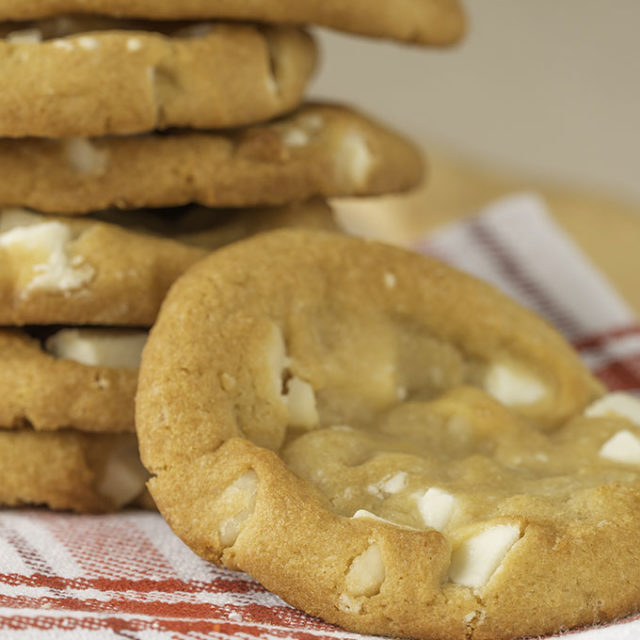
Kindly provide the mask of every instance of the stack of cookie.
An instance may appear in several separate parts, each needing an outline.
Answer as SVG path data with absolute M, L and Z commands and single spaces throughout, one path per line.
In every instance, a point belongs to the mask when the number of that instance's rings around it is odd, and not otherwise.
M 303 96 L 317 59 L 314 39 L 298 25 L 314 23 L 366 34 L 443 46 L 457 39 L 462 31 L 462 15 L 455 0 L 405 0 L 400 8 L 379 0 L 363 9 L 358 3 L 261 1 L 256 3 L 195 0 L 42 0 L 36 3 L 0 0 L 0 71 L 4 85 L 0 97 L 0 327 L 0 424 L 1 504 L 45 504 L 53 508 L 92 512 L 119 508 L 137 499 L 147 476 L 138 459 L 133 410 L 140 353 L 167 289 L 188 267 L 219 246 L 265 229 L 286 226 L 333 228 L 332 213 L 322 197 L 372 195 L 405 190 L 420 182 L 422 158 L 411 143 L 354 110 L 329 104 L 303 104 Z

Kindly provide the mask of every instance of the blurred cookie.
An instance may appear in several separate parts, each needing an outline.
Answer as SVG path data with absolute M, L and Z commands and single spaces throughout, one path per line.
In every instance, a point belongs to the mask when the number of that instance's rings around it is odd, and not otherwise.
M 424 162 L 415 146 L 398 134 L 353 110 L 331 105 L 310 104 L 276 122 L 227 133 L 181 133 L 96 139 L 38 140 L 0 140 L 0 206 L 23 206 L 42 211 L 76 214 L 114 207 L 130 209 L 179 205 L 195 202 L 212 207 L 243 207 L 284 204 L 306 200 L 313 196 L 327 197 L 373 195 L 407 190 L 421 182 Z
M 20 210 L 0 210 L 0 326 L 26 325 L 119 325 L 148 327 L 153 324 L 160 304 L 171 284 L 191 265 L 219 246 L 264 229 L 280 225 L 334 227 L 330 210 L 321 200 L 282 209 L 237 210 L 237 219 L 219 212 L 211 212 L 210 219 L 205 209 L 158 213 L 132 212 L 130 220 L 139 229 L 135 231 L 91 218 L 55 218 Z
M 298 106 L 315 64 L 315 48 L 310 36 L 296 28 L 222 24 L 189 26 L 128 24 L 112 20 L 66 19 L 6 26 L 3 30 L 20 29 L 7 33 L 0 41 L 0 71 L 5 89 L 0 94 L 0 136 L 11 137 L 41 136 L 46 137 L 96 136 L 145 132 L 172 127 L 208 129 L 245 125 L 270 119 Z
M 487 285 L 431 259 L 372 242 L 315 232 L 280 231 L 235 244 L 205 259 L 184 275 L 168 295 L 143 355 L 136 416 L 142 459 L 153 476 L 148 487 L 171 528 L 197 553 L 214 562 L 248 572 L 286 600 L 312 614 L 359 632 L 436 639 L 496 639 L 545 634 L 563 628 L 612 620 L 640 607 L 640 557 L 636 550 L 640 521 L 640 402 L 629 397 L 607 396 L 563 338 L 542 320 Z
M 0 505 L 9 506 L 44 505 L 52 509 L 82 512 L 106 512 L 121 508 L 139 499 L 146 500 L 144 485 L 147 475 L 139 460 L 135 436 L 128 434 L 118 435 L 84 434 L 70 430 L 53 433 L 36 433 L 27 429 L 15 431 L 0 431 Z
M 382 0 L 340 2 L 336 0 L 262 0 L 250 3 L 225 0 L 183 0 L 179 3 L 169 0 L 41 0 L 37 3 L 14 0 L 0 0 L 0 20 L 20 20 L 45 17 L 63 13 L 79 13 L 175 20 L 219 18 L 289 24 L 316 24 L 358 34 L 433 45 L 447 45 L 458 41 L 464 33 L 464 14 L 458 0 L 395 0 L 392 6 Z

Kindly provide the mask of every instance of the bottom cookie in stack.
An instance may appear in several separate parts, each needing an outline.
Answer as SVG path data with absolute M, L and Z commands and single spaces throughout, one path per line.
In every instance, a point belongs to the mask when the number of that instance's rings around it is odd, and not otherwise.
M 0 505 L 45 505 L 53 509 L 93 512 L 113 511 L 132 503 L 143 507 L 152 504 L 144 487 L 148 475 L 140 463 L 134 431 L 134 399 L 137 383 L 137 369 L 147 334 L 169 285 L 185 270 L 215 248 L 266 229 L 290 226 L 336 229 L 330 208 L 319 200 L 300 205 L 262 210 L 215 211 L 196 206 L 172 211 L 107 212 L 80 219 L 45 216 L 22 210 L 0 211 L 0 321 L 5 328 L 0 330 L 0 486 Z

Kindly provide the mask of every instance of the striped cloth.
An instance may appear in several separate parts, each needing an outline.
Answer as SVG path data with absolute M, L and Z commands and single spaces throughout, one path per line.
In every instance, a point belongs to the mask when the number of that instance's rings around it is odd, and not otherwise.
M 291 608 L 247 576 L 219 569 L 197 558 L 174 536 L 158 514 L 132 512 L 101 517 L 56 514 L 39 511 L 8 511 L 0 514 L 0 639 L 5 640 L 103 640 L 112 639 L 147 640 L 252 638 L 306 640 L 322 638 L 355 639 L 365 637 L 342 631 Z M 487 279 L 554 322 L 578 348 L 587 363 L 610 387 L 638 392 L 640 388 L 640 330 L 629 308 L 546 214 L 543 203 L 533 196 L 524 195 L 502 200 L 471 221 L 437 232 L 416 247 Z M 640 637 L 640 617 L 617 624 L 568 634 L 577 640 L 630 640 Z

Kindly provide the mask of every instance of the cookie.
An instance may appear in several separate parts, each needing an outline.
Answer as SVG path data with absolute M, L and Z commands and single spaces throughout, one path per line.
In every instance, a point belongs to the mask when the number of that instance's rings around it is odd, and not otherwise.
M 462 8 L 457 0 L 395 0 L 392 6 L 382 0 L 340 2 L 336 0 L 263 0 L 259 2 L 241 3 L 228 0 L 191 0 L 178 3 L 171 0 L 136 0 L 127 2 L 122 0 L 41 0 L 37 3 L 26 3 L 20 0 L 0 0 L 0 20 L 25 20 L 67 13 L 80 13 L 171 20 L 220 18 L 289 24 L 316 24 L 352 33 L 431 45 L 447 45 L 458 41 L 464 33 L 465 21 Z
M 297 224 L 296 211 L 303 211 L 299 224 L 331 224 L 331 216 L 324 203 L 317 203 L 293 206 L 288 210 L 238 212 L 238 218 L 216 226 L 215 217 L 207 226 L 206 211 L 167 213 L 161 228 L 166 233 L 202 246 L 189 246 L 180 241 L 150 233 L 152 214 L 132 213 L 132 221 L 137 215 L 145 233 L 136 232 L 95 219 L 53 218 L 19 210 L 0 211 L 0 326 L 65 324 L 118 325 L 149 327 L 154 321 L 161 302 L 173 281 L 191 265 L 222 244 L 238 239 L 242 234 L 255 232 L 274 224 Z
M 309 35 L 295 28 L 221 24 L 186 27 L 163 26 L 165 33 L 145 29 L 145 24 L 129 25 L 110 20 L 84 22 L 80 19 L 23 25 L 0 40 L 0 72 L 6 89 L 0 95 L 0 136 L 11 137 L 41 136 L 54 138 L 137 133 L 172 127 L 185 127 L 205 129 L 240 126 L 267 120 L 299 106 L 315 63 L 315 47 Z
M 201 261 L 176 283 L 167 298 L 143 354 L 136 419 L 143 463 L 154 476 L 148 488 L 173 530 L 197 553 L 214 562 L 248 572 L 287 601 L 313 614 L 357 632 L 432 639 L 502 639 L 610 620 L 637 610 L 640 605 L 640 555 L 636 549 L 640 522 L 640 402 L 608 396 L 561 336 L 542 320 L 487 285 L 431 259 L 372 242 L 317 232 L 279 231 L 232 245 Z
M 211 207 L 243 207 L 284 204 L 306 200 L 315 195 L 326 197 L 372 195 L 406 190 L 418 184 L 422 178 L 423 162 L 419 151 L 407 140 L 372 120 L 350 109 L 336 106 L 312 104 L 276 122 L 231 133 L 178 133 L 121 138 L 50 140 L 0 140 L 0 207 L 22 206 L 48 212 L 82 213 L 115 207 L 129 209 L 178 205 L 195 202 Z
M 139 460 L 135 436 L 131 434 L 116 435 L 84 434 L 70 430 L 53 433 L 38 433 L 25 429 L 17 431 L 0 431 L 0 504 L 12 507 L 42 505 L 58 510 L 70 510 L 83 513 L 114 511 L 139 499 L 146 500 L 144 485 L 147 475 Z
M 99 432 L 134 432 L 134 402 L 140 356 L 147 336 L 146 330 L 68 328 L 64 329 L 34 328 L 29 331 L 0 330 L 0 359 L 4 365 L 0 368 L 0 429 L 33 428 L 37 430 L 57 430 L 70 427 L 80 431 Z

